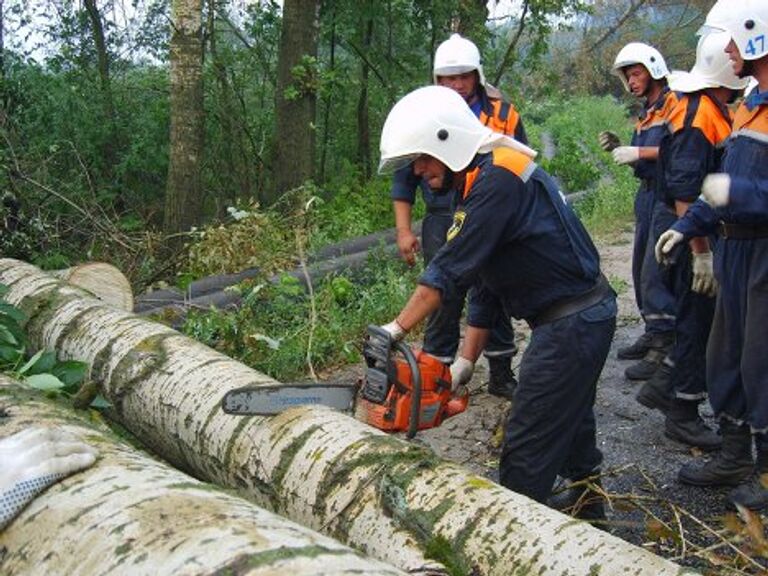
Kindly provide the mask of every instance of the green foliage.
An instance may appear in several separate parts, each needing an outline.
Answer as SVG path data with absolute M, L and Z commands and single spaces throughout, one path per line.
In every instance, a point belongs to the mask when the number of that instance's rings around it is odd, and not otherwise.
M 192 279 L 217 274 L 238 272 L 248 268 L 257 267 L 266 275 L 284 268 L 289 264 L 294 253 L 294 236 L 288 220 L 275 211 L 262 211 L 257 204 L 250 204 L 242 208 L 229 207 L 230 219 L 225 223 L 217 223 L 192 232 L 188 249 L 189 266 L 187 273 Z
M 382 324 L 391 320 L 406 302 L 416 283 L 416 270 L 407 268 L 402 262 L 380 252 L 371 255 L 364 269 L 356 274 L 330 276 L 315 287 L 314 302 L 317 318 L 313 325 L 310 296 L 293 276 L 283 276 L 277 284 L 260 283 L 247 288 L 243 304 L 236 312 L 225 313 L 214 311 L 190 314 L 184 327 L 185 333 L 282 381 L 299 377 L 306 373 L 306 355 L 312 333 L 311 358 L 315 370 L 329 369 L 344 363 L 358 362 L 360 355 L 360 346 L 367 324 Z
M 40 350 L 33 355 L 28 356 L 28 340 L 23 328 L 26 318 L 22 311 L 6 301 L 4 297 L 8 291 L 7 287 L 0 283 L 0 372 L 4 372 L 17 379 L 24 385 L 40 390 L 52 395 L 61 394 L 68 397 L 75 395 L 82 386 L 87 374 L 87 364 L 77 361 L 58 361 L 53 351 Z
M 597 138 L 600 131 L 609 130 L 616 132 L 625 144 L 630 140 L 632 128 L 625 109 L 610 97 L 581 97 L 569 98 L 562 96 L 527 106 L 522 113 L 527 126 L 532 126 L 531 139 L 535 148 L 543 152 L 543 133 L 549 134 L 554 144 L 556 154 L 549 160 L 541 156 L 537 159 L 543 167 L 560 182 L 565 193 L 587 191 L 584 198 L 577 203 L 577 212 L 590 230 L 597 233 L 604 232 L 631 221 L 633 212 L 633 199 L 637 184 L 630 167 L 616 165 L 609 154 L 600 148 Z

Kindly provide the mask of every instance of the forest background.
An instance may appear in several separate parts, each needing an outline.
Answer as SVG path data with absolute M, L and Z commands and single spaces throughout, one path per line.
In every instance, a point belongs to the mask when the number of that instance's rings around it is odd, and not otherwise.
M 695 57 L 696 33 L 712 0 L 519 0 L 507 14 L 494 18 L 496 2 L 481 0 L 287 0 L 283 2 L 230 0 L 0 0 L 0 253 L 55 270 L 91 259 L 112 262 L 129 277 L 137 293 L 164 283 L 183 287 L 196 278 L 258 266 L 264 278 L 290 267 L 323 245 L 393 226 L 388 177 L 376 175 L 378 138 L 385 115 L 397 99 L 416 87 L 430 83 L 434 49 L 454 30 L 476 41 L 481 51 L 486 76 L 520 111 L 534 149 L 546 151 L 539 162 L 559 180 L 565 192 L 587 192 L 576 208 L 594 235 L 610 233 L 631 223 L 634 182 L 628 168 L 616 167 L 596 143 L 597 132 L 612 128 L 627 140 L 638 105 L 610 72 L 614 55 L 628 41 L 646 41 L 660 48 L 671 68 L 689 69 Z M 407 297 L 419 271 L 375 252 L 363 272 L 330 275 L 308 294 L 289 276 L 273 284 L 256 279 L 240 287 L 245 301 L 237 312 L 190 314 L 184 329 L 190 334 L 281 379 L 359 359 L 357 346 L 366 324 L 388 322 Z

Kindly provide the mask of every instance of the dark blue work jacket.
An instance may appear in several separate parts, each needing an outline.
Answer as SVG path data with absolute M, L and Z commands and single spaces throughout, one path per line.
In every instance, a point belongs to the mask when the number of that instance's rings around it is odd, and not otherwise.
M 667 132 L 667 120 L 678 99 L 676 94 L 665 87 L 657 100 L 652 104 L 645 107 L 635 126 L 631 141 L 631 146 L 644 147 L 658 147 Z M 642 180 L 652 180 L 656 179 L 657 165 L 655 160 L 640 159 L 633 165 L 635 177 Z
M 682 219 L 675 224 L 674 229 L 680 231 L 687 237 L 697 236 L 714 232 L 719 222 L 738 224 L 768 224 L 768 93 L 761 94 L 753 92 L 740 106 L 735 114 L 731 136 L 727 140 L 721 171 L 730 175 L 731 181 L 729 196 L 729 204 L 723 208 L 713 209 L 700 200 L 693 204 Z
M 508 148 L 498 148 L 490 153 L 477 155 L 467 169 L 463 191 L 446 242 L 427 268 L 418 282 L 439 290 L 445 297 L 458 289 L 475 285 L 469 308 L 469 325 L 484 328 L 491 327 L 501 304 L 506 315 L 531 321 L 559 301 L 581 295 L 594 286 L 599 276 L 599 256 L 586 230 L 562 196 L 552 178 L 525 155 Z
M 706 91 L 680 95 L 678 102 L 668 118 L 668 132 L 660 143 L 656 199 L 674 208 L 676 201 L 691 203 L 697 199 L 700 193 L 702 183 L 707 174 L 719 171 L 725 143 L 731 132 L 731 115 L 727 108 Z

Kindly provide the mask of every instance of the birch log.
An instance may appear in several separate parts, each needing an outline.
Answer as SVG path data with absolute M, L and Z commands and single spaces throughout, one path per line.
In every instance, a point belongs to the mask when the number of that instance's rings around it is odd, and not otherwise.
M 257 503 L 406 570 L 423 569 L 428 555 L 449 567 L 452 574 L 499 575 L 584 575 L 663 576 L 690 573 L 687 569 L 505 489 L 454 464 L 443 461 L 428 450 L 387 435 L 342 414 L 320 408 L 296 408 L 271 418 L 229 416 L 219 409 L 224 391 L 244 385 L 275 384 L 273 380 L 164 326 L 103 305 L 96 300 L 20 261 L 0 259 L 0 282 L 10 286 L 8 298 L 28 313 L 28 329 L 36 346 L 57 349 L 63 357 L 84 360 L 92 366 L 92 377 L 103 386 L 102 392 L 114 405 L 114 417 L 167 460 L 203 479 L 245 492 Z
M 99 458 L 94 466 L 57 483 L 41 494 L 0 534 L 0 572 L 6 576 L 19 575 L 183 575 L 244 574 L 253 575 L 347 575 L 406 576 L 394 568 L 365 557 L 338 542 L 192 478 L 120 441 L 103 425 L 21 387 L 11 379 L 0 375 L 0 402 L 4 415 L 0 419 L 0 438 L 32 426 L 62 426 L 99 450 Z
M 54 276 L 86 290 L 94 296 L 112 306 L 132 312 L 134 305 L 133 293 L 129 282 L 122 272 L 117 268 L 107 263 L 99 262 L 88 262 L 66 269 L 49 272 Z

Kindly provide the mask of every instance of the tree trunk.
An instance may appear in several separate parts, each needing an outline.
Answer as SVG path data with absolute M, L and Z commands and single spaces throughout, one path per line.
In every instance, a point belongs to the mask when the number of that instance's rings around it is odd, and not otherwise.
M 243 574 L 268 576 L 277 573 L 311 576 L 319 574 L 349 575 L 364 574 L 384 576 L 402 574 L 394 568 L 364 557 L 339 543 L 253 505 L 243 499 L 207 485 L 153 459 L 116 437 L 105 425 L 96 423 L 88 412 L 77 413 L 0 375 L 0 403 L 8 414 L 0 420 L 0 437 L 8 436 L 31 425 L 62 426 L 97 448 L 100 454 L 95 465 L 57 483 L 38 496 L 0 534 L 0 572 L 7 576 L 28 574 L 78 574 L 82 576 L 157 574 Z
M 301 186 L 314 177 L 315 123 L 317 88 L 316 60 L 318 40 L 318 22 L 319 0 L 285 0 L 283 4 L 283 14 L 278 61 L 278 77 L 275 107 L 275 127 L 273 139 L 272 186 L 265 199 L 267 204 L 272 204 L 284 193 Z M 296 68 L 302 71 L 297 76 Z
M 340 413 L 324 408 L 295 408 L 274 417 L 240 417 L 224 414 L 219 406 L 224 392 L 244 385 L 275 384 L 273 380 L 166 327 L 105 306 L 71 286 L 63 284 L 30 265 L 10 259 L 0 260 L 0 281 L 11 288 L 6 298 L 28 314 L 27 327 L 33 346 L 55 348 L 63 358 L 77 358 L 91 364 L 91 376 L 114 406 L 114 418 L 171 463 L 213 483 L 234 488 L 260 504 L 403 569 L 424 569 L 426 552 L 443 563 L 458 566 L 457 573 L 499 576 L 516 573 L 588 575 L 597 573 L 664 576 L 681 574 L 679 566 L 477 476 L 455 464 L 442 461 L 429 450 L 385 434 Z
M 199 220 L 202 202 L 201 168 L 203 156 L 204 113 L 203 106 L 202 48 L 202 0 L 172 0 L 172 31 L 170 45 L 170 148 L 164 219 L 164 230 L 167 235 L 175 235 L 170 248 L 178 248 L 182 243 L 179 233 L 184 233 Z
M 85 0 L 84 4 L 91 24 L 93 39 L 96 50 L 101 90 L 101 95 L 104 117 L 107 124 L 107 133 L 101 145 L 104 169 L 103 180 L 114 186 L 114 172 L 117 164 L 117 155 L 118 135 L 114 103 L 112 91 L 109 59 L 104 32 L 101 15 L 96 4 L 96 0 Z M 119 214 L 125 210 L 125 202 L 119 186 L 115 186 L 117 190 L 114 202 L 114 207 Z
M 370 137 L 369 105 L 368 92 L 370 67 L 367 60 L 361 60 L 360 81 L 360 90 L 358 98 L 357 116 L 358 161 L 362 171 L 362 175 L 366 182 L 371 176 L 371 163 L 372 159 Z M 363 35 L 362 48 L 366 55 L 370 53 L 372 43 L 374 23 L 372 16 L 368 16 L 363 23 L 364 30 Z M 369 14 L 372 8 L 368 5 L 366 10 Z

